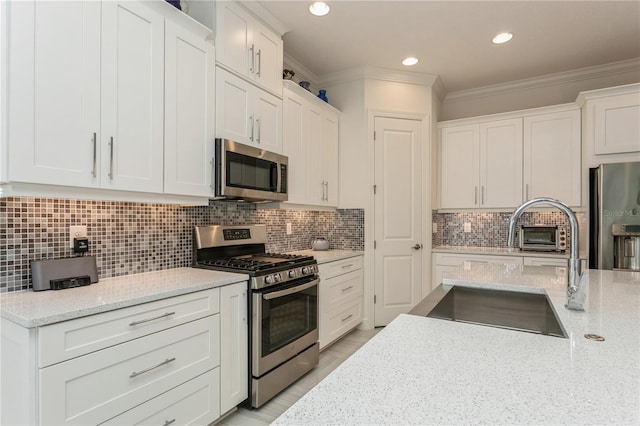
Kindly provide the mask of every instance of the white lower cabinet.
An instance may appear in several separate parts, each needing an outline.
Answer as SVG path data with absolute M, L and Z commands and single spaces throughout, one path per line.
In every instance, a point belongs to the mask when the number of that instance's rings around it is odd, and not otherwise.
M 537 257 L 523 256 L 523 262 L 524 266 L 543 266 L 564 267 L 568 267 L 568 259 L 564 258 Z
M 24 328 L 2 318 L 2 360 L 3 424 L 77 425 L 98 424 L 210 424 L 247 398 L 248 371 L 247 282 L 233 284 L 34 328 Z M 5 395 L 11 390 L 16 390 L 15 406 L 6 407 L 5 402 L 14 401 Z
M 351 258 L 319 264 L 320 281 L 319 290 L 319 335 L 320 349 L 324 348 L 354 328 L 363 320 L 363 287 L 364 283 L 363 274 L 362 255 Z

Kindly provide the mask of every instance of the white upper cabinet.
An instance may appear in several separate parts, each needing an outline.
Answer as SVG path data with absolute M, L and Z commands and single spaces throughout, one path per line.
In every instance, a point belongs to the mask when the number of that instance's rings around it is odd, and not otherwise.
M 580 111 L 573 106 L 561 106 L 551 107 L 440 123 L 440 209 L 482 208 L 513 208 L 534 197 L 555 197 L 571 206 L 580 206 L 581 176 L 581 144 Z
M 318 206 L 337 207 L 338 201 L 338 154 L 339 132 L 339 112 L 310 93 L 290 81 L 286 81 L 283 93 L 283 154 L 288 156 L 289 161 L 288 180 L 288 203 Z
M 218 68 L 216 72 L 216 125 L 218 137 L 232 140 L 278 153 L 282 153 L 282 100 L 271 94 L 264 91 L 223 69 Z
M 585 162 L 589 167 L 595 167 L 603 163 L 634 161 L 640 161 L 640 83 L 584 92 L 578 96 L 577 103 L 582 106 L 583 146 L 586 155 Z
M 7 49 L 9 62 L 7 118 L 9 124 L 5 149 L 9 154 L 5 176 L 7 183 L 40 184 L 198 197 L 210 195 L 211 165 L 214 138 L 215 58 L 209 30 L 164 2 L 118 1 L 86 1 L 64 2 L 24 1 L 7 4 L 10 23 Z M 44 194 L 53 190 L 41 187 Z
M 101 149 L 101 184 L 103 188 L 159 193 L 163 192 L 163 126 L 164 112 L 163 105 L 164 83 L 164 17 L 139 2 L 124 1 L 116 2 L 107 1 L 102 3 L 103 24 L 102 29 L 102 106 L 101 122 L 102 126 Z
M 212 43 L 171 22 L 167 22 L 165 33 L 165 126 L 164 189 L 165 193 L 198 196 L 211 196 L 213 192 L 213 158 L 215 130 L 215 57 Z
M 524 187 L 526 200 L 538 197 L 549 197 L 557 199 L 570 206 L 580 206 L 581 196 L 581 143 L 580 110 L 574 109 L 554 113 L 534 115 L 524 117 Z
M 281 37 L 263 24 L 237 2 L 229 1 L 216 2 L 216 38 L 217 62 L 235 73 L 252 81 L 264 89 L 280 97 L 282 93 L 282 77 L 283 45 Z
M 9 62 L 8 107 L 9 181 L 91 187 L 100 186 L 100 68 L 101 6 L 100 2 L 59 2 L 25 1 L 11 3 L 9 9 Z
M 478 124 L 460 125 L 441 128 L 441 208 L 495 208 L 512 207 L 522 203 L 522 118 L 505 120 L 484 122 Z

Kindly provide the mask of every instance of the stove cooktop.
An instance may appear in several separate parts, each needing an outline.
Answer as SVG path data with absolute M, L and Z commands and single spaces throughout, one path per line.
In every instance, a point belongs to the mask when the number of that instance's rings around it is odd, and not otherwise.
M 234 270 L 253 273 L 267 273 L 295 267 L 310 263 L 315 263 L 313 256 L 272 253 L 261 253 L 257 254 L 220 259 L 202 260 L 197 263 L 197 266 L 214 269 Z

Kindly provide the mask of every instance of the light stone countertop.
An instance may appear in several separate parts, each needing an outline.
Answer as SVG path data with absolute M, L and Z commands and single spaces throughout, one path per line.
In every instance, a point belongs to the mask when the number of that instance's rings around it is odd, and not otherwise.
M 248 275 L 185 267 L 116 277 L 99 279 L 98 283 L 76 288 L 55 291 L 51 290 L 35 292 L 31 290 L 12 293 L 0 293 L 0 313 L 2 317 L 22 326 L 29 328 L 50 324 L 171 297 L 248 280 Z
M 566 282 L 563 268 L 484 264 L 474 264 L 445 279 L 447 284 L 513 289 L 547 293 L 568 335 L 567 339 L 404 314 L 399 316 L 277 419 L 274 425 L 365 424 L 554 424 L 640 424 L 640 273 L 589 270 L 586 286 L 585 312 L 566 311 Z M 600 342 L 584 339 L 586 332 L 602 335 L 607 340 Z
M 558 258 L 569 259 L 569 252 L 563 252 L 526 251 L 522 251 L 518 248 L 483 247 L 467 246 L 436 246 L 432 248 L 432 253 L 472 254 L 496 255 L 509 256 L 538 257 Z
M 319 264 L 341 260 L 359 256 L 363 256 L 364 253 L 361 251 L 343 250 L 328 250 L 324 251 L 308 250 L 303 250 L 292 252 L 292 254 L 307 255 L 314 256 Z

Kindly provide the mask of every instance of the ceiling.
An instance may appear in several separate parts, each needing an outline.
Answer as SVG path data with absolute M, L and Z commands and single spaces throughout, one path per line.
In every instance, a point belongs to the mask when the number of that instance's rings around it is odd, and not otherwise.
M 453 92 L 620 61 L 640 57 L 640 1 L 370 1 L 328 0 L 332 11 L 324 17 L 315 17 L 308 12 L 309 1 L 296 0 L 282 1 L 260 0 L 259 4 L 290 30 L 283 36 L 285 54 L 319 77 L 352 68 L 367 66 L 438 75 L 447 92 Z M 506 44 L 495 45 L 490 42 L 495 34 L 506 31 L 513 32 L 514 38 Z M 400 64 L 405 56 L 417 56 L 421 61 L 408 69 Z

